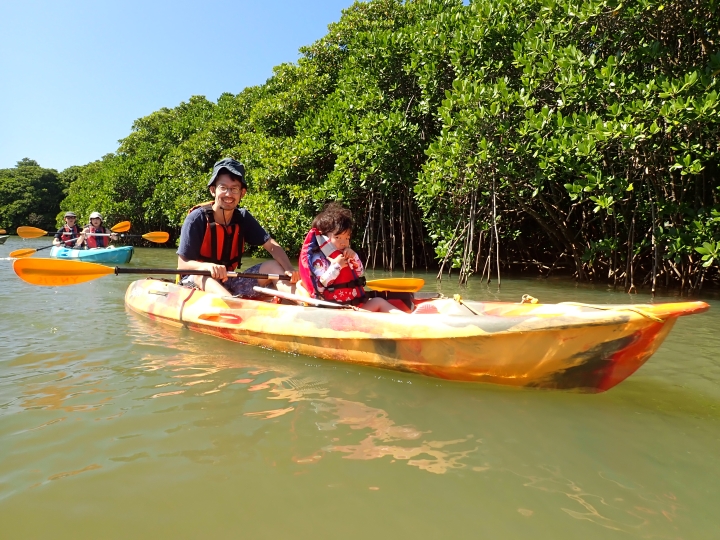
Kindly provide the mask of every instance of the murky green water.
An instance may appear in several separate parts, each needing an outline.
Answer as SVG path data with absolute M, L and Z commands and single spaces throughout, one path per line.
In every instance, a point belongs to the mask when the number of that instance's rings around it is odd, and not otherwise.
M 124 310 L 123 293 L 132 276 L 110 276 L 75 287 L 44 289 L 23 284 L 2 259 L 0 277 L 0 538 L 538 538 L 547 539 L 668 538 L 718 538 L 720 491 L 720 301 L 707 313 L 680 320 L 661 350 L 631 378 L 606 394 L 592 395 L 456 383 L 290 355 L 239 345 L 152 322 Z M 524 292 L 548 302 L 571 300 L 600 303 L 628 302 L 627 295 L 597 288 L 537 280 L 505 280 L 500 294 L 476 283 L 461 293 L 467 298 L 517 301 Z M 172 250 L 137 251 L 132 266 L 173 266 Z M 13 236 L 0 250 L 0 258 L 20 247 L 47 245 L 47 239 L 25 242 Z M 443 293 L 458 292 L 455 279 L 442 282 Z M 648 295 L 637 295 L 633 301 L 648 302 Z

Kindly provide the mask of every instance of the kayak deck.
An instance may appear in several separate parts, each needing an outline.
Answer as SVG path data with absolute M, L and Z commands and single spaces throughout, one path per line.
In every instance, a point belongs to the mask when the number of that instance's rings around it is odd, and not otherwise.
M 287 305 L 217 296 L 154 279 L 132 282 L 126 293 L 126 304 L 130 309 L 158 321 L 238 342 L 296 354 L 422 374 L 451 380 L 485 382 L 518 386 L 601 392 L 613 387 L 636 371 L 658 349 L 679 316 L 705 311 L 709 306 L 703 302 L 687 302 L 651 305 L 596 306 L 584 304 L 522 304 L 465 301 L 464 306 L 452 299 L 424 300 L 415 314 L 405 315 Z
M 106 248 L 80 249 L 72 249 L 56 246 L 51 249 L 50 257 L 61 259 L 78 260 L 86 262 L 113 264 L 124 264 L 130 262 L 135 249 L 131 246 L 110 247 Z

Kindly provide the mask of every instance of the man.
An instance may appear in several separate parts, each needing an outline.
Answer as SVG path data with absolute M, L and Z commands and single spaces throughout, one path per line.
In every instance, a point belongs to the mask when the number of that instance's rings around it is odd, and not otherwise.
M 65 225 L 58 230 L 55 235 L 53 241 L 53 246 L 60 246 L 71 247 L 75 245 L 76 239 L 80 236 L 81 230 L 76 223 L 77 218 L 75 212 L 69 211 L 64 214 L 64 219 Z
M 237 207 L 247 192 L 244 165 L 231 158 L 225 158 L 215 164 L 208 185 L 211 194 L 214 198 L 213 202 L 193 208 L 184 221 L 181 231 L 180 244 L 178 250 L 178 269 L 210 271 L 212 277 L 191 275 L 183 276 L 180 284 L 220 295 L 238 295 L 255 299 L 261 295 L 253 290 L 254 285 L 267 286 L 271 281 L 246 278 L 227 278 L 227 272 L 239 268 L 245 242 L 252 245 L 261 245 L 275 259 L 250 267 L 244 272 L 251 273 L 276 274 L 291 276 L 290 283 L 295 284 L 301 278 L 282 247 L 264 230 L 247 209 Z M 279 288 L 289 291 L 290 287 L 278 281 Z

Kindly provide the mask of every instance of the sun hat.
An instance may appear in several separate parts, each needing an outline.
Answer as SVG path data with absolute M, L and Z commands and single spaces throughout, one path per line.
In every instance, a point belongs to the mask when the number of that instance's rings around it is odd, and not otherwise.
M 239 177 L 244 187 L 247 188 L 247 184 L 245 178 L 245 168 L 243 164 L 231 158 L 225 158 L 215 163 L 212 175 L 207 185 L 208 187 L 214 184 L 217 177 L 222 171 L 223 169 Z
M 76 217 L 76 214 L 74 212 L 70 211 L 66 212 L 65 211 L 64 217 Z
M 102 220 L 103 219 L 102 215 L 98 212 L 92 212 L 89 217 L 89 219 L 91 219 L 98 218 Z

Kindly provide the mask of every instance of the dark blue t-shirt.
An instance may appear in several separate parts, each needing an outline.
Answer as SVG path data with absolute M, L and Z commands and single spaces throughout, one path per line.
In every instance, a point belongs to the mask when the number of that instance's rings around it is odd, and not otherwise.
M 203 241 L 207 225 L 207 219 L 201 208 L 197 208 L 186 217 L 181 230 L 180 242 L 177 254 L 185 260 L 200 260 L 200 251 Z M 264 244 L 271 239 L 271 235 L 262 227 L 246 208 L 239 208 L 241 230 L 244 237 L 245 243 L 255 246 L 259 246 Z

